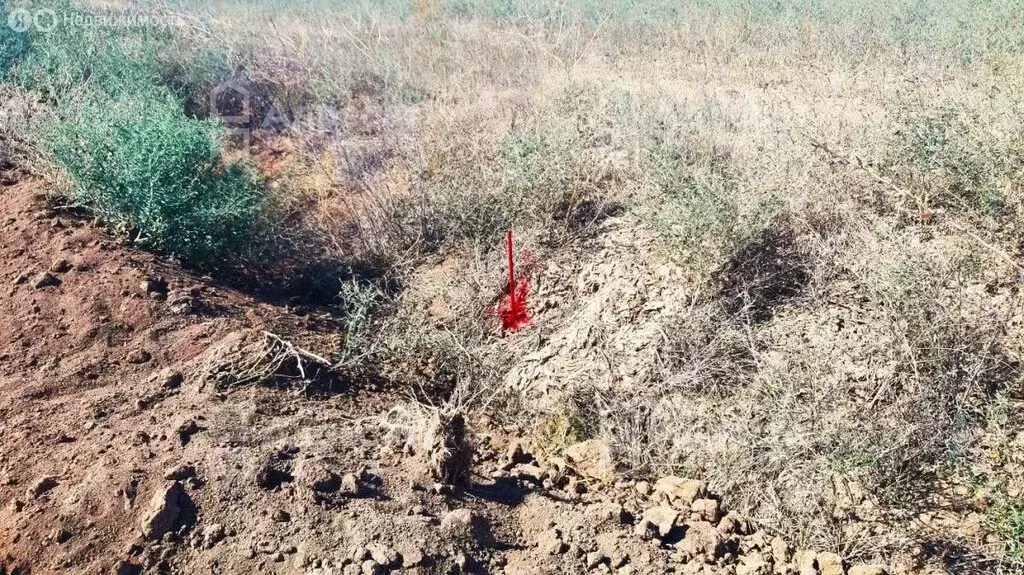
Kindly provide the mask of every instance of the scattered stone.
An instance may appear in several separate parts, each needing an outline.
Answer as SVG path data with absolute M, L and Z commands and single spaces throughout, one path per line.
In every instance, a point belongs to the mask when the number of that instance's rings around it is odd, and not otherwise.
M 647 497 L 651 492 L 652 488 L 650 483 L 646 481 L 640 481 L 635 484 L 635 489 L 640 496 Z
M 598 551 L 588 553 L 585 557 L 585 562 L 587 569 L 594 569 L 603 563 L 608 562 L 608 557 Z
M 278 508 L 271 515 L 272 520 L 279 523 L 285 523 L 291 521 L 291 516 L 286 510 Z
M 196 477 L 196 470 L 194 465 L 190 464 L 182 464 L 167 471 L 164 475 L 164 479 L 178 481 Z
M 50 271 L 54 273 L 65 273 L 71 270 L 72 266 L 67 259 L 62 258 L 53 262 L 50 267 Z
M 616 471 L 616 467 L 611 449 L 607 442 L 595 439 L 591 439 L 573 445 L 567 448 L 564 453 L 567 464 L 578 473 L 583 476 L 606 482 L 611 482 Z
M 13 285 L 19 285 L 23 284 L 27 282 L 29 278 L 29 272 L 23 272 L 16 275 L 12 281 Z
M 361 565 L 361 573 L 364 575 L 379 575 L 385 572 L 384 568 L 373 560 L 371 559 L 364 561 Z
M 52 535 L 53 540 L 58 544 L 62 544 L 70 540 L 73 535 L 73 533 L 65 528 L 61 528 L 54 531 Z
M 362 491 L 361 487 L 361 483 L 356 475 L 352 473 L 347 473 L 341 478 L 340 487 L 340 494 L 347 497 L 359 497 Z
M 813 551 L 803 550 L 796 553 L 795 561 L 799 575 L 817 575 L 817 554 Z
M 143 349 L 136 349 L 131 351 L 130 351 L 126 357 L 126 362 L 133 364 L 141 364 L 150 361 L 152 358 L 151 354 L 147 351 Z
M 726 516 L 722 518 L 717 527 L 720 532 L 726 535 L 744 535 L 749 533 L 749 524 L 744 518 L 734 511 L 730 511 Z
M 179 438 L 181 446 L 184 446 L 188 444 L 192 436 L 203 430 L 194 419 L 188 419 L 177 426 L 175 431 Z
M 225 530 L 222 524 L 216 523 L 208 526 L 203 530 L 202 537 L 203 546 L 205 549 L 209 549 L 213 547 L 225 537 Z
M 317 492 L 331 492 L 338 491 L 342 485 L 342 480 L 337 474 L 330 470 L 322 460 L 316 459 L 308 459 L 300 461 L 297 467 L 295 473 L 296 480 L 301 484 Z
M 653 487 L 655 493 L 661 493 L 668 497 L 669 501 L 679 506 L 691 506 L 695 500 L 706 494 L 706 487 L 703 481 L 682 478 L 675 476 L 666 476 L 658 480 Z
M 721 533 L 710 523 L 697 521 L 690 524 L 683 539 L 678 547 L 682 551 L 688 553 L 693 557 L 704 557 L 710 559 L 716 559 L 723 556 L 728 551 Z
M 717 523 L 720 518 L 720 510 L 719 501 L 712 499 L 696 499 L 691 506 L 691 517 L 695 520 L 706 521 L 710 523 Z
M 845 571 L 844 562 L 841 556 L 837 554 L 829 552 L 822 552 L 817 555 L 818 570 L 820 575 L 844 575 Z
M 775 536 L 771 541 L 770 545 L 773 559 L 776 564 L 780 565 L 788 563 L 792 557 L 792 550 L 788 543 L 780 537 Z
M 401 564 L 402 557 L 392 548 L 381 544 L 373 544 L 368 547 L 372 560 L 384 567 L 390 568 L 397 567 Z
M 58 277 L 49 272 L 43 272 L 35 277 L 33 283 L 33 287 L 37 289 L 42 289 L 48 287 L 59 286 L 62 282 Z
M 158 540 L 173 529 L 182 515 L 183 507 L 190 502 L 188 495 L 180 482 L 175 481 L 155 493 L 151 501 L 149 510 L 143 519 L 142 530 L 145 538 L 151 540 Z
M 26 490 L 26 497 L 29 499 L 37 499 L 57 486 L 58 482 L 55 476 L 46 475 L 39 478 Z
M 140 290 L 143 295 L 151 296 L 153 294 L 166 294 L 168 289 L 168 285 L 166 281 L 159 279 L 150 278 L 142 281 L 140 284 Z
M 865 564 L 861 565 L 857 565 L 852 567 L 848 570 L 847 575 L 886 575 L 886 570 L 883 566 L 877 565 L 870 565 Z
M 751 554 L 741 556 L 741 562 L 736 568 L 736 575 L 772 575 L 772 565 L 764 560 L 759 554 Z
M 646 510 L 643 514 L 641 519 L 635 528 L 635 533 L 642 538 L 646 539 L 653 535 L 661 539 L 667 538 L 677 524 L 679 511 L 669 506 L 658 506 Z
M 168 368 L 163 370 L 162 370 L 153 376 L 153 381 L 160 387 L 164 389 L 178 389 L 184 382 L 184 375 L 180 371 Z

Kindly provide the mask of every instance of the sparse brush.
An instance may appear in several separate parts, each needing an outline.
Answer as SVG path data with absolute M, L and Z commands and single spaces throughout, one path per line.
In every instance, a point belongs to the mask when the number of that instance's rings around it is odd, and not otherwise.
M 423 464 L 427 477 L 434 481 L 449 485 L 466 486 L 470 485 L 474 450 L 471 432 L 468 425 L 466 408 L 455 399 L 438 407 L 415 402 L 394 407 L 383 416 L 382 424 L 390 433 L 397 434 L 402 438 L 405 450 Z

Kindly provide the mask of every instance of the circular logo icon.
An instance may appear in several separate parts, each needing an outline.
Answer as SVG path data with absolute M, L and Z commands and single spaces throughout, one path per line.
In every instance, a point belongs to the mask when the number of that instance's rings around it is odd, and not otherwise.
M 27 9 L 21 8 L 17 8 L 10 11 L 7 21 L 7 26 L 16 32 L 26 32 L 31 26 L 33 22 L 33 16 Z
M 39 31 L 46 32 L 52 31 L 58 25 L 58 17 L 54 10 L 46 8 L 37 10 L 34 15 L 33 22 L 35 26 Z

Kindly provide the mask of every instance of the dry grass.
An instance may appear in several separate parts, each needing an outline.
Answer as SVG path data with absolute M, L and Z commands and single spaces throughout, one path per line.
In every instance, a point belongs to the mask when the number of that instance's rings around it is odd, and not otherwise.
M 803 546 L 892 561 L 918 537 L 911 520 L 949 480 L 973 465 L 987 403 L 1019 397 L 1020 301 L 1024 121 L 1019 6 L 1013 1 L 980 4 L 858 1 L 844 6 L 801 1 L 688 3 L 542 2 L 362 2 L 236 3 L 191 7 L 197 26 L 180 33 L 181 48 L 166 66 L 172 82 L 198 115 L 212 86 L 229 79 L 252 89 L 260 115 L 273 110 L 277 121 L 256 118 L 253 153 L 283 205 L 281 216 L 318 257 L 351 266 L 395 296 L 394 315 L 369 334 L 368 302 L 353 325 L 360 337 L 343 355 L 446 398 L 471 389 L 472 405 L 537 428 L 553 444 L 595 435 L 606 437 L 638 473 L 698 474 L 737 507 Z M 571 270 L 555 280 L 574 282 L 606 235 L 606 218 L 619 214 L 633 241 L 654 235 L 657 245 L 608 251 L 615 265 L 652 261 L 676 269 L 685 303 L 658 317 L 666 334 L 634 388 L 612 377 L 614 366 L 588 366 L 544 402 L 507 383 L 511 357 L 544 346 L 525 337 L 499 340 L 485 318 L 501 289 L 500 234 L 512 227 L 536 253 Z M 544 339 L 579 320 L 591 294 L 575 288 L 545 296 L 563 307 L 545 314 Z M 996 510 L 996 534 L 1019 533 L 1019 500 Z M 442 289 L 431 293 L 423 276 L 441 262 L 457 261 Z M 613 353 L 610 328 L 587 344 Z M 439 297 L 450 310 L 443 318 L 424 312 Z M 601 320 L 610 325 L 648 321 L 625 315 Z M 1013 559 L 1019 545 L 984 552 Z M 947 560 L 919 554 L 912 561 Z

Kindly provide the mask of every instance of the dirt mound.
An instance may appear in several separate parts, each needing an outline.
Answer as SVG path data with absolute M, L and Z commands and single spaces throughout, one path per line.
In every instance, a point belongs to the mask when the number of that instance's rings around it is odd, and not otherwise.
M 394 392 L 357 390 L 333 379 L 327 357 L 339 341 L 310 314 L 262 303 L 176 269 L 172 263 L 120 247 L 88 220 L 50 209 L 35 186 L 23 184 L 2 190 L 7 237 L 0 259 L 0 273 L 11 280 L 2 298 L 0 416 L 0 573 L 276 572 L 281 573 L 485 572 L 754 573 L 842 573 L 842 560 L 827 554 L 797 554 L 780 539 L 767 536 L 737 514 L 727 512 L 702 482 L 668 476 L 653 484 L 623 477 L 607 444 L 595 439 L 568 447 L 562 456 L 547 455 L 524 438 L 524 431 L 413 403 Z M 635 352 L 659 335 L 657 328 L 640 321 L 640 331 L 610 333 L 601 310 L 609 306 L 657 316 L 678 300 L 671 278 L 640 265 L 631 274 L 664 278 L 657 291 L 640 293 L 630 274 L 587 261 L 578 292 L 596 302 L 580 311 L 592 327 L 585 333 L 559 334 L 537 352 L 564 361 L 566 349 L 590 349 L 595 336 Z M 643 381 L 640 359 L 611 373 L 617 382 Z M 512 371 L 532 388 L 539 379 L 518 368 Z M 539 298 L 550 297 L 541 275 Z

